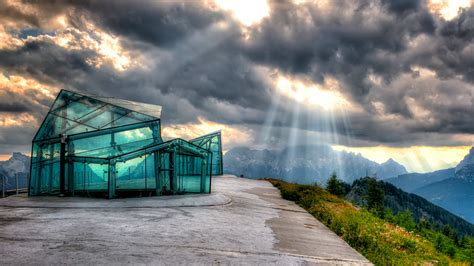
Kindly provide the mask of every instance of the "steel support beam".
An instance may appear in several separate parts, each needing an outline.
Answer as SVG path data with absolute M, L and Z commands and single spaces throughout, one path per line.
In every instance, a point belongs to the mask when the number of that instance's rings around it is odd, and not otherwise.
M 108 178 L 108 198 L 111 199 L 115 198 L 116 179 L 116 163 L 115 161 L 111 161 L 109 165 Z
M 65 166 L 66 162 L 65 158 L 66 148 L 66 143 L 64 137 L 60 144 L 60 174 L 59 179 L 60 191 L 60 195 L 64 195 L 66 189 L 65 188 Z

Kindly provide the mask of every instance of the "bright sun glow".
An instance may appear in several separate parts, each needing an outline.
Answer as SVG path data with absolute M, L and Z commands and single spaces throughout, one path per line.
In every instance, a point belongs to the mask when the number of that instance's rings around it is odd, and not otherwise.
M 277 81 L 276 85 L 278 92 L 298 102 L 314 107 L 319 107 L 325 110 L 331 110 L 336 109 L 342 105 L 347 106 L 349 103 L 344 98 L 338 91 L 334 90 L 337 82 L 332 80 L 326 83 L 328 89 L 320 89 L 317 85 L 311 84 L 306 84 L 303 82 L 295 80 L 291 80 L 285 77 L 279 77 Z
M 265 17 L 269 15 L 269 8 L 268 4 L 266 0 L 215 0 L 215 4 L 224 10 L 231 12 L 234 17 L 245 26 L 250 26 L 261 21 Z
M 428 5 L 430 9 L 432 12 L 440 14 L 441 16 L 447 20 L 451 20 L 457 16 L 460 8 L 468 8 L 472 5 L 473 1 L 474 0 L 430 0 Z

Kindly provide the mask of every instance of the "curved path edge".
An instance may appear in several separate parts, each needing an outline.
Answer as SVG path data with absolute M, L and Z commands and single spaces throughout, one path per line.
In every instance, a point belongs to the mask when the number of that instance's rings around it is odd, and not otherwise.
M 213 194 L 179 195 L 169 196 L 151 197 L 116 199 L 109 200 L 105 199 L 73 197 L 42 196 L 30 198 L 25 195 L 16 195 L 0 199 L 0 207 L 13 208 L 161 208 L 186 207 L 219 206 L 229 204 L 233 201 L 231 198 L 221 193 L 211 193 Z

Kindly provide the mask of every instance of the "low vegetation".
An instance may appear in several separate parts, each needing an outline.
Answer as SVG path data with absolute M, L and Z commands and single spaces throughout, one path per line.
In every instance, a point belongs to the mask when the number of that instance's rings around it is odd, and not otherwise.
M 413 219 L 417 223 L 424 222 L 428 222 L 433 230 L 441 230 L 446 226 L 451 227 L 454 231 L 459 239 L 466 235 L 474 236 L 474 225 L 463 219 L 417 195 L 406 192 L 387 182 L 368 177 L 364 177 L 356 180 L 350 185 L 343 183 L 351 188 L 344 195 L 345 200 L 350 202 L 358 206 L 365 206 L 369 207 L 367 200 L 367 196 L 370 188 L 374 192 L 374 187 L 382 190 L 383 196 L 383 204 L 378 215 L 382 217 L 385 212 L 390 212 L 393 214 L 398 214 L 409 210 Z
M 474 240 L 466 236 L 460 239 L 452 228 L 448 227 L 440 228 L 433 228 L 429 222 L 422 219 L 416 224 L 409 210 L 395 214 L 383 207 L 384 194 L 375 181 L 370 184 L 368 191 L 364 196 L 366 205 L 362 206 L 356 206 L 344 200 L 342 191 L 346 191 L 343 183 L 334 176 L 329 179 L 327 186 L 330 191 L 334 191 L 336 195 L 332 194 L 317 185 L 303 185 L 287 183 L 283 181 L 271 179 L 269 181 L 280 190 L 283 198 L 294 201 L 327 226 L 354 248 L 376 265 L 450 264 L 465 265 L 470 265 L 474 263 Z

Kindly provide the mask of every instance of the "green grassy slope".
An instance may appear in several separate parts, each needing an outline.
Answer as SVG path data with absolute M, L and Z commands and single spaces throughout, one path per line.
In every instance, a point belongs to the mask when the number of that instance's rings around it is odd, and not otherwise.
M 432 224 L 438 224 L 441 228 L 445 225 L 449 225 L 458 232 L 459 236 L 468 235 L 474 236 L 474 225 L 459 217 L 440 207 L 417 195 L 409 193 L 397 188 L 391 184 L 384 181 L 378 181 L 378 186 L 383 190 L 385 195 L 384 200 L 384 205 L 386 209 L 390 209 L 395 214 L 408 210 L 409 210 L 413 216 L 415 222 L 419 222 L 422 218 L 427 220 Z M 345 195 L 345 199 L 359 206 L 363 206 L 364 200 L 364 196 L 367 191 L 369 178 L 362 178 L 353 182 L 350 192 Z M 466 196 L 464 201 L 460 198 L 458 205 L 470 198 Z
M 274 186 L 280 189 L 283 198 L 294 201 L 327 226 L 353 247 L 376 265 L 399 265 L 428 264 L 448 264 L 469 265 L 474 254 L 467 254 L 472 249 L 467 249 L 460 252 L 453 251 L 445 248 L 450 243 L 448 238 L 440 233 L 433 232 L 433 238 L 443 238 L 437 242 L 432 240 L 426 232 L 422 235 L 381 219 L 365 209 L 357 207 L 317 186 L 292 184 L 277 180 L 269 180 Z

